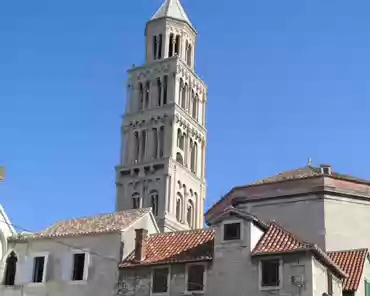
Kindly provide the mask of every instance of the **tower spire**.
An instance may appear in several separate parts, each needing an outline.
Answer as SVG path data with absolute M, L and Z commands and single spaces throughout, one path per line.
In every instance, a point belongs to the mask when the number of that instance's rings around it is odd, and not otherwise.
M 186 13 L 179 0 L 165 0 L 165 1 L 155 14 L 152 16 L 151 20 L 168 17 L 171 18 L 186 22 L 187 23 L 192 27 L 193 27 Z

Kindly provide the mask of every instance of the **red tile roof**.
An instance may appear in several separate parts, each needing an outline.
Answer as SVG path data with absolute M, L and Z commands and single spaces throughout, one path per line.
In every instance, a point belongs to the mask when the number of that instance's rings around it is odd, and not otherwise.
M 368 253 L 368 249 L 359 249 L 355 250 L 339 251 L 332 252 L 328 252 L 328 256 L 345 272 L 348 274 L 348 278 L 344 280 L 343 285 L 343 290 L 347 292 L 354 292 L 358 289 L 361 279 L 363 272 L 365 261 L 367 257 Z
M 93 216 L 81 218 L 77 218 L 58 222 L 52 226 L 40 232 L 24 234 L 25 235 L 14 237 L 10 237 L 9 240 L 12 241 L 32 240 L 57 237 L 76 236 L 95 234 L 102 233 L 123 231 L 124 230 L 140 218 L 151 211 L 151 208 L 137 209 Z
M 268 229 L 257 244 L 252 252 L 253 255 L 266 254 L 284 252 L 288 252 L 302 250 L 306 250 L 312 247 L 312 245 L 303 241 L 274 222 L 271 222 Z
M 229 193 L 224 196 L 213 205 L 208 210 L 205 214 L 207 221 L 209 216 L 217 215 L 218 212 L 222 211 L 224 207 L 226 207 L 233 203 L 230 197 L 232 192 L 236 190 L 243 189 L 255 186 L 259 186 L 267 184 L 296 180 L 312 178 L 323 176 L 351 182 L 355 182 L 370 185 L 370 181 L 368 180 L 332 171 L 330 175 L 321 173 L 321 167 L 315 167 L 308 165 L 308 166 L 287 171 L 284 171 L 278 174 L 259 180 L 247 185 L 239 186 L 233 188 Z
M 146 265 L 166 264 L 170 263 L 181 262 L 208 261 L 213 259 L 214 230 L 208 229 L 197 230 L 156 234 L 149 237 L 146 247 L 146 258 L 140 262 L 134 262 L 134 251 L 124 260 L 120 266 L 122 268 L 132 267 Z
M 336 264 L 331 260 L 329 256 L 316 245 L 304 241 L 297 237 L 297 236 L 286 230 L 274 222 L 271 222 L 269 228 L 261 238 L 255 247 L 252 252 L 252 256 L 267 255 L 289 253 L 297 252 L 302 251 L 309 251 L 313 253 L 320 261 L 330 268 L 341 278 L 344 278 L 348 275 Z

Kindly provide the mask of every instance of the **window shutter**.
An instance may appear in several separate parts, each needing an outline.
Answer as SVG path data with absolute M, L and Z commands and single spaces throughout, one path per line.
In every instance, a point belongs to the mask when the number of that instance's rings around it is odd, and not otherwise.
M 63 256 L 62 273 L 62 277 L 63 281 L 71 281 L 72 277 L 72 273 L 73 269 L 72 270 L 73 264 L 73 254 L 68 253 Z
M 85 280 L 85 282 L 88 278 L 88 276 L 90 264 L 91 257 L 89 253 L 86 252 L 85 254 L 84 271 L 83 280 Z
M 34 261 L 34 257 L 30 256 L 26 256 L 25 259 L 25 264 L 24 273 L 22 276 L 22 283 L 29 283 L 33 281 L 33 275 Z
M 44 264 L 43 277 L 42 282 L 46 282 L 48 278 L 48 266 L 49 256 L 47 253 L 44 258 Z

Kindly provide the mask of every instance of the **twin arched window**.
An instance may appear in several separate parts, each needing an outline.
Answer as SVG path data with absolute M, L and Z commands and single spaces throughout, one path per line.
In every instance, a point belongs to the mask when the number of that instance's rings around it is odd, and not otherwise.
M 12 251 L 9 255 L 7 259 L 6 258 L 6 263 L 4 279 L 4 285 L 11 286 L 13 286 L 15 282 L 16 270 L 17 263 L 18 259 L 14 251 Z

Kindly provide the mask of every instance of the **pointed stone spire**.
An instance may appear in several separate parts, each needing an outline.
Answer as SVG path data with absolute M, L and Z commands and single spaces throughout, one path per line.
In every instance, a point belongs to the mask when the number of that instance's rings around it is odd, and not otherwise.
M 179 0 L 165 0 L 165 1 L 155 14 L 153 16 L 151 19 L 152 20 L 161 18 L 168 17 L 182 21 L 187 22 L 191 27 L 192 25 L 186 13 Z

